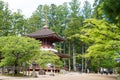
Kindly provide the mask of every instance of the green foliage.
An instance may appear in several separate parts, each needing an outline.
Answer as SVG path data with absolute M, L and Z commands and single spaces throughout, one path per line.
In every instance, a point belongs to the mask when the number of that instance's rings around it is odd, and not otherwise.
M 46 16 L 48 16 L 47 10 L 48 10 L 48 5 L 44 5 L 43 7 L 43 5 L 39 5 L 37 9 L 36 10 L 28 20 L 28 25 L 26 26 L 30 27 L 28 29 L 28 33 L 34 32 L 34 31 L 38 30 L 46 24 L 45 22 Z M 49 12 L 50 11 L 48 11 L 48 12 Z
M 85 19 L 91 18 L 92 16 L 92 11 L 91 4 L 87 1 L 85 1 L 84 4 L 82 11 L 82 13 Z
M 17 10 L 19 11 L 13 13 L 11 16 L 12 17 L 11 24 L 12 27 L 11 28 L 10 34 L 8 35 L 25 35 L 27 27 L 26 29 L 25 25 L 25 21 L 24 17 L 21 13 L 21 10 Z
M 23 37 L 11 36 L 7 36 L 9 37 L 0 37 L 0 42 L 1 46 L 0 47 L 0 51 L 2 52 L 2 56 L 4 57 L 1 61 L 0 65 L 3 66 L 19 66 L 24 62 L 29 62 L 27 61 L 31 60 L 32 57 L 39 52 L 40 52 L 39 45 L 40 47 L 40 42 L 35 40 L 31 38 Z
M 85 21 L 86 25 L 84 27 L 81 31 L 82 36 L 81 34 L 82 41 L 83 40 L 85 40 L 85 42 L 92 43 L 101 43 L 101 42 L 105 43 L 109 40 L 114 40 L 119 41 L 119 37 L 118 33 L 119 35 L 119 30 L 115 25 L 111 25 L 105 21 L 103 20 L 89 19 Z M 106 42 L 101 41 L 103 40 Z
M 27 22 L 24 17 L 21 13 L 21 10 L 19 10 L 16 12 L 12 13 L 12 12 L 13 11 L 9 10 L 8 3 L 6 3 L 2 1 L 0 1 L 0 36 L 4 36 L 15 35 L 22 35 L 26 34 L 27 31 L 28 33 L 28 26 L 27 28 L 25 23 L 27 23 Z
M 72 17 L 76 18 L 78 15 L 81 15 L 79 14 L 80 10 L 80 2 L 77 0 L 73 0 L 69 3 L 71 12 Z
M 81 23 L 78 19 L 74 18 L 76 19 L 74 19 L 70 22 L 69 22 L 68 26 L 69 24 L 69 28 L 67 28 L 64 32 L 65 36 L 70 40 L 74 41 L 77 37 L 80 37 L 76 35 L 79 34 L 80 29 L 81 25 L 80 27 Z
M 96 11 L 101 12 L 102 10 L 102 15 L 100 16 L 104 17 L 107 21 L 117 24 L 120 28 L 120 23 L 119 25 L 120 21 L 120 12 L 119 8 L 120 4 L 120 0 L 95 0 L 96 10 Z M 114 4 L 113 5 L 113 3 L 114 3 Z
M 87 56 L 90 60 L 91 58 L 91 63 L 95 63 L 96 63 L 97 67 L 109 67 L 107 68 L 111 67 L 114 67 L 116 63 L 115 60 L 115 58 L 119 56 L 120 54 L 119 55 L 120 46 L 119 48 L 120 44 L 119 31 L 117 26 L 113 25 L 110 24 L 103 20 L 89 19 L 85 21 L 85 25 L 83 29 L 81 31 L 81 39 L 85 42 L 89 44 L 90 46 L 87 50 L 86 58 Z M 93 65 L 95 64 L 91 64 Z
M 93 5 L 94 9 L 93 10 L 92 17 L 98 19 L 103 19 L 105 17 L 103 12 L 102 5 L 103 7 L 103 3 L 102 2 L 101 4 L 102 0 L 95 0 L 94 4 Z
M 11 23 L 11 12 L 8 8 L 8 4 L 3 2 L 4 1 L 0 1 L 0 36 L 1 36 L 5 35 L 3 36 L 9 35 L 10 31 Z
M 39 54 L 35 55 L 36 62 L 39 64 L 40 64 L 41 67 L 44 68 L 48 65 L 47 64 L 51 63 L 52 64 L 56 66 L 57 67 L 62 67 L 63 64 L 62 63 L 59 57 L 54 53 L 50 51 L 41 51 Z
M 120 6 L 120 0 L 106 0 L 104 1 L 103 2 L 103 9 L 105 14 L 110 20 L 111 21 L 115 23 L 119 23 L 120 21 L 120 8 L 119 10 Z M 113 5 L 113 3 L 114 3 L 114 4 Z

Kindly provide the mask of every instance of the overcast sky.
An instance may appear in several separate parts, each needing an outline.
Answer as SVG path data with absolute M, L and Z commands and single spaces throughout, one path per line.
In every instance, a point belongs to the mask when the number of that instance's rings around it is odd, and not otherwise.
M 21 9 L 22 10 L 22 14 L 26 16 L 24 17 L 29 17 L 33 14 L 31 13 L 34 12 L 38 6 L 38 5 L 42 4 L 45 5 L 43 4 L 48 4 L 49 5 L 53 3 L 57 5 L 63 4 L 65 2 L 69 2 L 72 0 L 3 0 L 4 2 L 8 2 L 9 6 L 9 9 L 13 11 L 14 12 L 18 11 L 17 10 L 17 9 Z M 90 1 L 92 4 L 94 0 L 87 0 Z M 80 2 L 86 1 L 84 0 L 80 0 Z

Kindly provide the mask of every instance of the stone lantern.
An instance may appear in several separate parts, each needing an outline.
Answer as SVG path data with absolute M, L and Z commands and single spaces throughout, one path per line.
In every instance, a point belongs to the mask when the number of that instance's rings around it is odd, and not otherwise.
M 32 66 L 33 71 L 31 75 L 33 76 L 31 77 L 37 77 L 37 73 L 35 71 L 36 66 L 36 62 L 34 62 L 33 61 Z
M 50 76 L 55 76 L 54 71 L 55 73 L 54 69 L 54 65 L 52 64 L 49 66 L 51 67 L 51 71 Z

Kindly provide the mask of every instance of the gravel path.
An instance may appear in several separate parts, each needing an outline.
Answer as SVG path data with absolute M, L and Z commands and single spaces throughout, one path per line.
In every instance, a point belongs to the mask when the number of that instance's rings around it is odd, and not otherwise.
M 94 74 L 90 73 L 90 74 L 81 73 L 83 74 L 75 72 L 69 72 L 71 73 L 61 74 L 57 74 L 54 76 L 44 75 L 40 75 L 36 78 L 32 78 L 28 77 L 30 78 L 24 77 L 12 77 L 0 76 L 0 80 L 118 80 L 116 79 L 117 75 L 112 74 L 114 75 L 108 75 Z

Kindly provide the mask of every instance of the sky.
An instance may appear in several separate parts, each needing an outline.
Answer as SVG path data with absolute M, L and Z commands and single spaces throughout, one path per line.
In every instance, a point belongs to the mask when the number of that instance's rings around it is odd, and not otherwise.
M 13 11 L 11 12 L 15 12 L 18 10 L 16 9 L 21 9 L 22 10 L 22 14 L 25 15 L 26 18 L 30 17 L 35 10 L 37 9 L 38 5 L 43 4 L 41 5 L 48 4 L 48 5 L 53 4 L 60 5 L 64 3 L 65 2 L 69 2 L 72 0 L 3 0 L 4 2 L 8 2 L 9 8 L 11 10 Z M 95 1 L 93 0 L 87 0 L 92 3 Z M 82 3 L 82 2 L 86 0 L 78 0 Z

